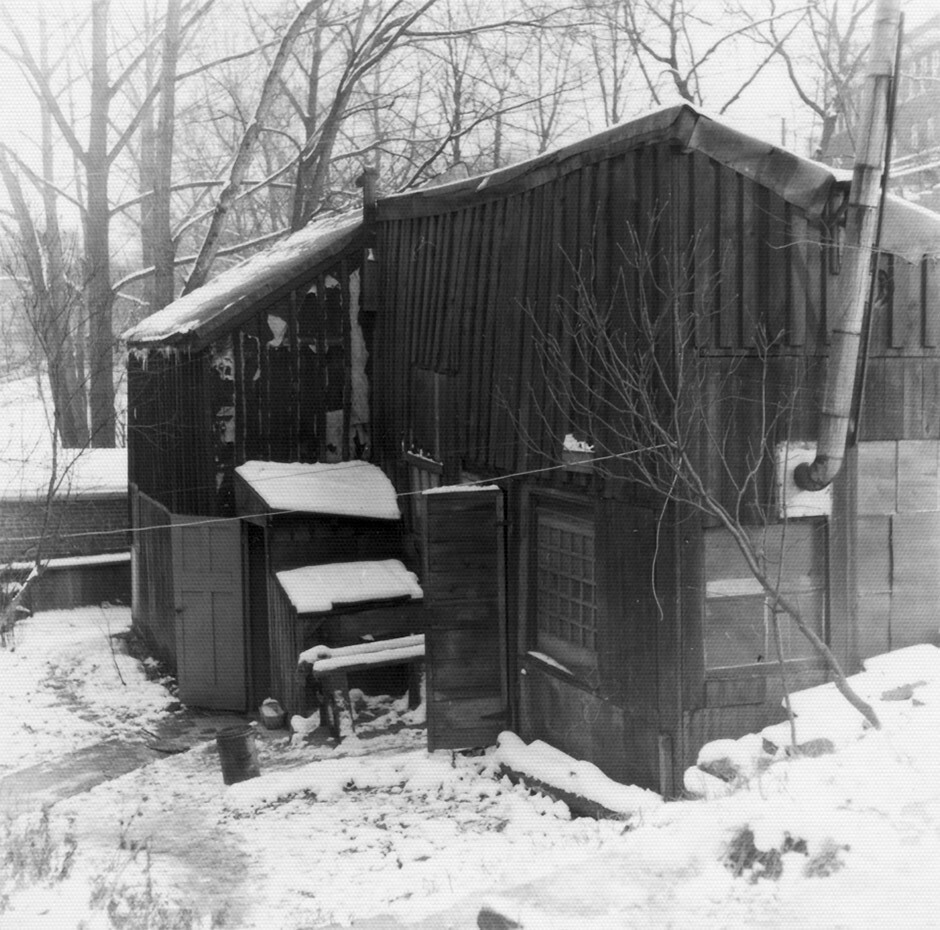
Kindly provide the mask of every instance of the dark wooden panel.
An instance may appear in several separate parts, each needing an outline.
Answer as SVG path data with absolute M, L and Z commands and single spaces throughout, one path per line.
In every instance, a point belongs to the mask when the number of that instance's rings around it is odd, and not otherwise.
M 657 552 L 656 518 L 654 512 L 641 510 L 619 501 L 608 500 L 599 503 L 596 528 L 598 620 L 598 658 L 602 696 L 615 701 L 633 712 L 654 713 L 658 711 L 658 633 L 663 628 L 657 603 L 671 605 L 668 574 L 659 576 L 657 590 L 653 586 L 654 571 L 663 567 L 654 563 Z
M 720 194 L 720 232 L 718 245 L 720 265 L 720 298 L 719 345 L 725 348 L 732 348 L 738 345 L 741 321 L 741 265 L 740 261 L 741 239 L 741 178 L 729 169 L 719 168 Z
M 789 293 L 787 332 L 787 343 L 792 346 L 803 346 L 806 340 L 807 297 L 810 285 L 809 263 L 806 219 L 795 207 L 787 206 L 788 225 Z
M 754 347 L 757 343 L 758 324 L 766 321 L 768 291 L 767 260 L 767 198 L 764 189 L 749 182 L 742 182 L 742 196 L 741 251 L 742 255 L 741 286 L 741 344 L 747 347 Z
M 521 710 L 520 733 L 528 741 L 539 739 L 544 740 L 575 758 L 589 760 L 610 777 L 625 784 L 634 784 L 659 790 L 660 782 L 657 719 L 638 715 L 629 717 L 621 707 L 548 672 L 534 660 L 524 660 L 525 673 L 521 680 Z M 585 725 L 585 721 L 593 721 L 591 726 Z
M 936 258 L 925 258 L 922 266 L 923 278 L 923 343 L 925 347 L 936 348 L 940 343 L 940 261 Z
M 709 678 L 705 683 L 705 707 L 726 707 L 751 704 L 762 704 L 766 701 L 767 685 L 767 677 L 764 673 L 760 675 L 748 678 L 721 679 Z
M 788 344 L 788 307 L 792 297 L 790 286 L 790 264 L 791 250 L 787 244 L 787 205 L 783 199 L 772 193 L 768 193 L 765 206 L 766 214 L 766 248 L 764 252 L 765 261 L 763 266 L 761 299 L 765 306 L 766 334 L 772 343 L 782 346 Z
M 695 196 L 694 202 L 695 254 L 694 286 L 698 344 L 702 346 L 713 345 L 716 340 L 715 327 L 717 323 L 716 305 L 718 276 L 717 220 L 720 215 L 718 205 L 720 201 L 715 164 L 700 152 L 693 153 Z
M 808 351 L 813 352 L 819 351 L 826 343 L 826 283 L 825 249 L 820 231 L 806 224 L 802 230 L 805 236 L 806 246 L 806 293 L 804 333 Z
M 923 359 L 918 357 L 900 359 L 893 363 L 902 365 L 903 373 L 903 404 L 898 412 L 903 420 L 903 427 L 902 436 L 906 439 L 917 440 L 924 436 L 923 383 Z
M 881 438 L 888 439 L 904 439 L 906 422 L 904 414 L 905 388 L 906 375 L 905 371 L 907 359 L 899 358 L 886 358 L 885 362 L 883 388 L 884 415 L 881 431 Z
M 481 490 L 470 493 L 457 491 L 423 495 L 421 505 L 425 510 L 424 526 L 433 524 L 440 532 L 442 522 L 452 510 L 460 517 L 476 512 L 478 522 L 492 528 L 488 546 L 455 532 L 450 538 L 440 535 L 423 539 L 424 565 L 422 579 L 429 614 L 427 638 L 428 660 L 428 737 L 430 749 L 491 745 L 500 731 L 508 726 L 508 692 L 506 669 L 505 575 L 502 524 L 502 498 L 500 490 Z
M 892 261 L 893 283 L 891 311 L 891 348 L 920 348 L 922 335 L 922 313 L 921 272 L 919 264 L 912 264 L 896 256 Z
M 923 395 L 923 434 L 925 439 L 940 439 L 940 360 L 933 358 L 924 358 L 923 363 L 923 379 L 922 383 Z M 937 307 L 934 312 L 940 313 L 940 307 Z

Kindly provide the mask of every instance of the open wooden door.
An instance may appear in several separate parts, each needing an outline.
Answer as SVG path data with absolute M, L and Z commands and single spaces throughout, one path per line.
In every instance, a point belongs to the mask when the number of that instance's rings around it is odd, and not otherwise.
M 179 696 L 183 703 L 213 709 L 242 710 L 246 709 L 246 686 L 245 639 L 242 581 L 242 551 L 240 521 L 198 522 L 198 518 L 173 515 L 173 569 L 176 618 L 176 647 Z
M 440 490 L 422 496 L 425 510 L 423 588 L 429 617 L 426 631 L 428 734 L 429 750 L 493 745 L 499 732 L 508 726 L 503 509 L 502 491 L 495 488 Z

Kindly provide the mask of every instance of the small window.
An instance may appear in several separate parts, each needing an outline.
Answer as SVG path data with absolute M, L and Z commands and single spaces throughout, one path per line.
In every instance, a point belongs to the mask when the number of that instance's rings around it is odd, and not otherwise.
M 707 668 L 724 668 L 775 662 L 777 657 L 774 630 L 774 605 L 750 571 L 730 534 L 722 528 L 706 530 L 705 658 Z M 780 592 L 797 605 L 804 620 L 821 638 L 825 638 L 826 580 L 826 532 L 824 523 L 815 520 L 767 527 L 764 543 L 769 573 L 772 578 L 780 577 Z M 814 649 L 786 614 L 777 608 L 776 619 L 780 629 L 784 658 L 791 659 L 813 658 Z
M 590 520 L 543 505 L 536 509 L 533 578 L 537 648 L 574 672 L 581 672 L 596 668 L 597 642 L 597 606 L 595 572 L 594 529 Z

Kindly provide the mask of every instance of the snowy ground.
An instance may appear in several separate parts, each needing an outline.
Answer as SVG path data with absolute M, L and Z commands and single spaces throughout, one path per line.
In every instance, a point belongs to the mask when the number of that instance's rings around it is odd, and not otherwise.
M 710 759 L 731 758 L 742 775 L 731 787 L 704 779 L 716 797 L 666 804 L 643 815 L 631 831 L 623 823 L 571 819 L 564 805 L 533 796 L 497 777 L 495 758 L 426 753 L 420 713 L 408 712 L 404 702 L 379 702 L 362 717 L 386 710 L 339 746 L 289 746 L 285 731 L 259 734 L 262 777 L 225 788 L 211 739 L 55 804 L 45 825 L 34 813 L 0 829 L 0 928 L 195 927 L 476 927 L 482 907 L 528 928 L 688 927 L 872 927 L 900 921 L 906 929 L 938 926 L 940 888 L 934 876 L 940 859 L 940 650 L 919 647 L 877 662 L 855 683 L 873 700 L 885 727 L 869 731 L 824 690 L 796 696 L 801 742 L 826 734 L 838 751 L 810 759 L 768 755 L 760 737 L 712 748 Z M 172 698 L 108 635 L 127 625 L 127 611 L 93 609 L 39 615 L 20 624 L 16 652 L 0 652 L 0 689 L 5 713 L 0 723 L 0 777 L 119 733 L 131 741 L 141 729 L 158 732 Z

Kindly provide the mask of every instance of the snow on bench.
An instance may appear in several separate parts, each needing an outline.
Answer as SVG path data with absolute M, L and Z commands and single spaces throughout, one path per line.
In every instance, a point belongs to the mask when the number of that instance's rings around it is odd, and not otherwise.
M 298 659 L 298 672 L 305 681 L 309 676 L 320 682 L 319 696 L 321 724 L 330 727 L 334 737 L 341 738 L 343 705 L 348 708 L 351 726 L 355 733 L 355 718 L 349 694 L 348 674 L 352 672 L 404 664 L 413 664 L 423 660 L 425 655 L 425 638 L 422 633 L 398 638 L 339 647 L 317 645 L 301 653 Z M 418 676 L 413 674 L 409 694 L 409 703 L 413 708 L 420 703 Z
M 324 645 L 317 645 L 306 650 L 299 655 L 298 660 L 299 665 L 308 664 L 312 666 L 316 661 L 385 651 L 390 648 L 396 649 L 421 646 L 423 655 L 425 639 L 424 634 L 416 634 L 391 640 L 366 642 L 342 647 L 332 647 Z
M 632 820 L 659 807 L 664 801 L 655 792 L 632 785 L 625 785 L 612 780 L 593 764 L 578 760 L 543 742 L 537 740 L 528 745 L 514 733 L 505 730 L 498 736 L 498 746 L 494 758 L 500 765 L 500 771 L 515 783 L 521 782 L 528 787 L 566 803 L 573 814 L 598 819 Z

